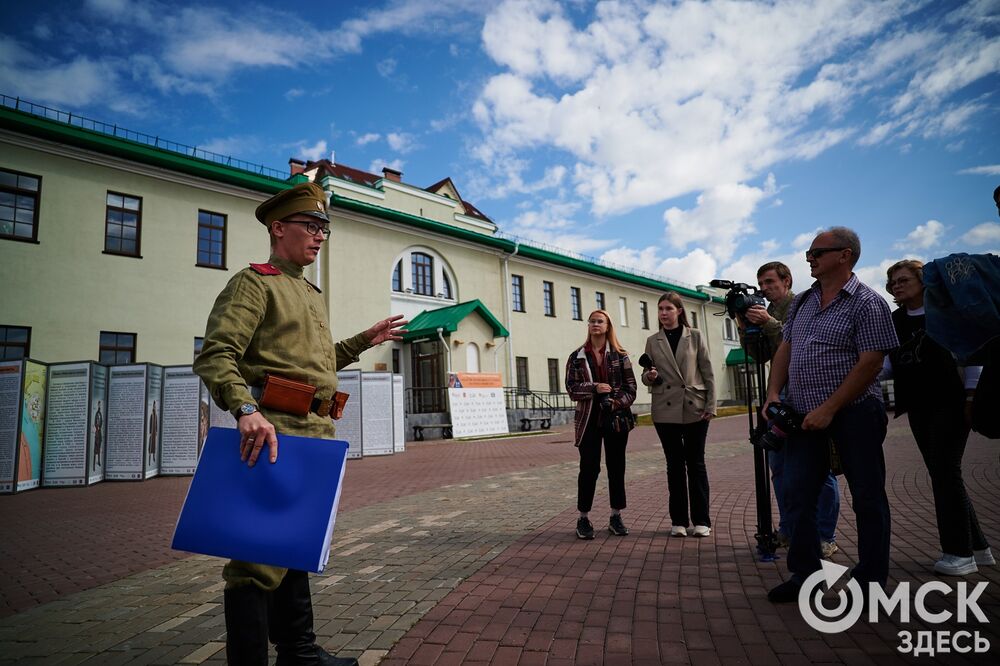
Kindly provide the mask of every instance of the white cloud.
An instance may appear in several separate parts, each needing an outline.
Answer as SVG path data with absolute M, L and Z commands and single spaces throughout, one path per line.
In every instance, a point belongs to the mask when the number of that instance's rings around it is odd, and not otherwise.
M 404 154 L 408 153 L 418 147 L 415 136 L 408 133 L 403 133 L 391 132 L 386 134 L 386 140 L 392 150 Z
M 221 137 L 209 140 L 198 145 L 199 149 L 224 155 L 230 155 L 234 156 L 245 155 L 256 151 L 262 147 L 263 143 L 258 137 L 241 135 L 236 135 L 228 137 Z
M 739 241 L 744 237 L 755 230 L 751 218 L 754 211 L 761 200 L 771 196 L 777 191 L 773 174 L 769 174 L 762 189 L 738 183 L 720 185 L 709 189 L 699 195 L 695 208 L 687 210 L 672 207 L 664 212 L 667 242 L 677 249 L 682 249 L 693 243 L 698 243 L 701 247 L 706 248 L 719 260 L 725 262 L 731 258 Z
M 918 249 L 927 250 L 936 247 L 949 227 L 936 220 L 929 220 L 924 224 L 919 225 L 903 239 L 895 244 L 894 248 L 901 250 L 910 249 Z
M 373 142 L 378 141 L 382 136 L 378 133 L 367 133 L 360 136 L 356 139 L 356 145 L 363 146 Z
M 386 58 L 379 61 L 376 65 L 376 69 L 379 75 L 385 78 L 390 77 L 395 72 L 398 62 L 393 58 Z
M 299 155 L 306 160 L 315 161 L 329 157 L 329 154 L 326 140 L 320 140 L 311 146 L 303 142 L 299 145 Z
M 978 225 L 972 228 L 963 235 L 960 240 L 964 243 L 975 246 L 980 246 L 992 243 L 1000 243 L 1000 223 L 992 222 L 987 222 Z
M 1000 175 L 1000 164 L 994 164 L 992 165 L 986 165 L 964 169 L 956 172 L 961 175 L 984 175 L 993 176 Z
M 303 96 L 305 94 L 305 90 L 301 88 L 293 88 L 285 92 L 284 96 L 287 100 L 291 101 L 298 98 Z
M 396 171 L 402 172 L 405 162 L 400 159 L 396 159 L 389 161 L 382 158 L 377 158 L 371 162 L 368 169 L 369 173 L 378 174 L 382 173 L 382 168 L 387 167 Z

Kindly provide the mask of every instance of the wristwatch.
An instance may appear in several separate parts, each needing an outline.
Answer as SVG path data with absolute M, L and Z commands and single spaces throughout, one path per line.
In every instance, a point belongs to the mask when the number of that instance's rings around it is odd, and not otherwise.
M 242 416 L 249 415 L 258 412 L 257 407 L 251 403 L 244 403 L 234 412 L 234 416 L 236 416 L 237 420 Z

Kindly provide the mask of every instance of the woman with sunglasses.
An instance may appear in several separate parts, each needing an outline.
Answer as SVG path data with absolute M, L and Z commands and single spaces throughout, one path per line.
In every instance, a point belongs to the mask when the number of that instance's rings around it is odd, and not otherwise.
M 642 374 L 642 382 L 652 389 L 652 418 L 666 458 L 671 536 L 682 537 L 689 535 L 706 538 L 711 532 L 709 513 L 709 485 L 705 460 L 705 444 L 709 421 L 714 416 L 716 407 L 713 371 L 706 343 L 699 330 L 690 328 L 681 297 L 674 291 L 663 294 L 658 303 L 658 319 L 661 329 L 647 339 L 645 353 L 653 360 L 653 367 Z
M 916 260 L 902 260 L 888 268 L 886 288 L 900 307 L 891 314 L 900 345 L 886 356 L 884 377 L 892 376 L 894 380 L 896 418 L 906 412 L 912 432 L 930 475 L 942 556 L 933 567 L 938 574 L 961 576 L 976 572 L 979 566 L 996 564 L 965 488 L 962 473 L 962 460 L 970 429 L 972 399 L 981 367 L 960 368 L 951 354 L 925 334 L 923 263 Z
M 607 466 L 611 510 L 608 531 L 615 536 L 626 536 L 628 532 L 620 513 L 626 506 L 625 481 L 625 453 L 629 430 L 635 425 L 629 408 L 635 399 L 637 387 L 630 359 L 618 341 L 609 314 L 603 310 L 596 310 L 588 317 L 588 334 L 586 342 L 569 356 L 566 369 L 566 386 L 572 400 L 576 402 L 575 425 L 575 443 L 580 453 L 580 468 L 578 476 L 578 509 L 580 513 L 576 530 L 579 539 L 594 539 L 594 528 L 589 519 L 600 469 L 602 442 Z

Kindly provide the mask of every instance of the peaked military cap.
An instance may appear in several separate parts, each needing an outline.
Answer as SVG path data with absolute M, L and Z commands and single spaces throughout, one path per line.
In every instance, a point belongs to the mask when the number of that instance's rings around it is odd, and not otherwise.
M 260 222 L 266 226 L 275 221 L 279 221 L 295 214 L 309 215 L 320 219 L 329 222 L 326 210 L 326 193 L 320 186 L 310 182 L 300 184 L 276 194 L 259 205 L 254 214 Z

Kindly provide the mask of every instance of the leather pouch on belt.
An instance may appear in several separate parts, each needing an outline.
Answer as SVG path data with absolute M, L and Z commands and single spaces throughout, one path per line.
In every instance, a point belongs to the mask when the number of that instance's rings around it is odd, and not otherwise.
M 333 405 L 330 412 L 330 417 L 335 420 L 339 420 L 343 415 L 344 409 L 349 398 L 349 394 L 339 391 L 335 391 L 333 398 Z
M 310 412 L 313 398 L 317 388 L 305 383 L 277 375 L 270 374 L 266 376 L 261 397 L 259 403 L 262 407 L 296 415 L 303 416 Z

